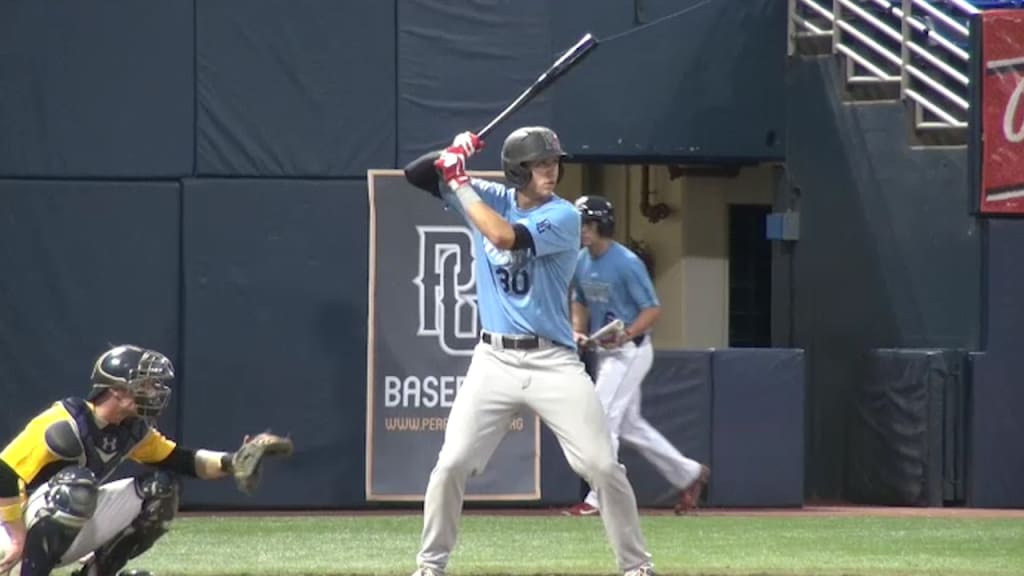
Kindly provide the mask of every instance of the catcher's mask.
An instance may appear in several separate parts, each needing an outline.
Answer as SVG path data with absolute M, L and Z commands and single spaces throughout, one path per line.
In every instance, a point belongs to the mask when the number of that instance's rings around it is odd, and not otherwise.
M 150 419 L 155 419 L 167 404 L 172 389 L 165 383 L 174 378 L 174 369 L 170 360 L 159 352 L 130 345 L 123 345 L 112 348 L 105 352 L 96 360 L 91 377 L 93 389 L 88 399 L 94 400 L 108 390 L 113 389 L 126 390 L 132 394 L 139 416 Z

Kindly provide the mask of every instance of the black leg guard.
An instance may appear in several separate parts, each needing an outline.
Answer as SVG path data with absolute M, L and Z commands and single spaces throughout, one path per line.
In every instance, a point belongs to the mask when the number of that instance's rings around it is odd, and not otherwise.
M 39 488 L 42 492 L 30 499 L 28 512 L 30 516 L 21 568 L 21 576 L 48 576 L 59 563 L 62 556 L 71 546 L 82 527 L 92 516 L 96 509 L 98 493 L 95 477 L 88 469 L 77 467 L 69 467 L 60 471 L 43 486 Z
M 142 510 L 130 526 L 99 548 L 78 574 L 82 576 L 113 576 L 132 559 L 150 549 L 157 540 L 166 533 L 178 509 L 179 491 L 176 479 L 167 472 L 159 471 L 136 478 L 136 490 L 143 499 Z
M 71 527 L 60 523 L 50 518 L 45 518 L 37 521 L 27 533 L 21 567 L 21 576 L 48 576 L 58 564 L 62 556 L 70 547 L 79 532 L 80 528 Z

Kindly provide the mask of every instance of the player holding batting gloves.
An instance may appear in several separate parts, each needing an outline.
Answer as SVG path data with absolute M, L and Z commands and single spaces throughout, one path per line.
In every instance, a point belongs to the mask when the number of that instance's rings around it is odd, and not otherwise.
M 541 126 L 515 129 L 504 142 L 501 157 L 507 185 L 467 177 L 465 160 L 484 145 L 473 133 L 460 134 L 435 162 L 444 183 L 443 199 L 462 213 L 473 230 L 479 313 L 483 330 L 463 384 L 450 411 L 444 442 L 430 477 L 425 496 L 423 532 L 416 576 L 442 576 L 455 543 L 467 478 L 482 471 L 508 429 L 511 420 L 523 406 L 532 409 L 556 435 L 572 468 L 599 490 L 604 527 L 621 570 L 629 576 L 654 575 L 649 553 L 645 550 L 634 493 L 615 455 L 601 405 L 578 356 L 569 317 L 569 288 L 580 243 L 580 217 L 572 204 L 554 194 L 564 153 L 554 132 Z
M 575 292 L 572 317 L 578 341 L 607 323 L 620 320 L 626 325 L 622 332 L 598 342 L 596 365 L 596 389 L 607 416 L 612 435 L 613 449 L 617 452 L 620 441 L 630 444 L 654 465 L 662 475 L 679 489 L 679 498 L 674 511 L 679 514 L 695 508 L 703 487 L 708 481 L 710 469 L 684 456 L 641 416 L 641 385 L 653 362 L 653 350 L 649 333 L 660 314 L 659 302 L 647 270 L 638 256 L 612 239 L 614 228 L 614 213 L 612 205 L 607 199 L 597 196 L 584 196 L 575 201 L 583 222 L 582 239 L 574 280 Z M 594 487 L 583 502 L 567 510 L 566 515 L 583 516 L 602 512 L 598 487 Z

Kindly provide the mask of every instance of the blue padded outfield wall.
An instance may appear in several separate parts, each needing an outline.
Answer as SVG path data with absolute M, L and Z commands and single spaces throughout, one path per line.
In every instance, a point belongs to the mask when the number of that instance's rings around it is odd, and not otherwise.
M 161 350 L 174 359 L 180 358 L 180 209 L 181 187 L 178 182 L 32 181 L 0 180 L 0 323 L 0 391 L 5 399 L 0 404 L 0 433 L 5 444 L 33 416 L 64 396 L 88 394 L 90 374 L 96 357 L 110 346 L 130 339 Z M 180 431 L 180 396 L 172 395 L 169 408 L 162 416 L 160 426 L 172 434 Z
M 52 178 L 175 178 L 192 173 L 194 152 L 194 19 L 192 2 L 139 3 L 132 0 L 113 0 L 57 3 L 11 2 L 0 4 L 0 176 Z
M 441 0 L 167 3 L 152 6 L 116 0 L 48 5 L 12 3 L 0 7 L 0 180 L 0 381 L 6 400 L 0 407 L 0 432 L 8 438 L 32 415 L 63 395 L 85 394 L 93 358 L 110 344 L 129 341 L 163 350 L 174 359 L 179 377 L 161 427 L 187 445 L 231 448 L 246 434 L 268 427 L 295 436 L 299 449 L 287 467 L 269 471 L 258 498 L 242 499 L 229 484 L 188 484 L 184 502 L 190 506 L 346 507 L 364 505 L 367 281 L 367 169 L 395 168 L 461 130 L 481 127 L 587 30 L 602 38 L 641 27 L 699 2 L 610 2 L 599 7 L 581 0 L 468 3 L 456 14 Z M 497 130 L 475 168 L 497 168 L 499 143 L 515 125 L 542 123 L 561 126 L 563 141 L 572 152 L 622 158 L 667 154 L 717 159 L 782 158 L 783 6 L 771 1 L 725 0 L 605 44 L 579 68 Z M 578 498 L 578 484 L 550 433 L 544 433 L 544 498 L 567 503 Z M 734 69 L 746 84 L 707 91 L 715 69 Z M 741 44 L 706 31 L 723 25 L 745 30 Z M 623 85 L 644 78 L 643 94 Z M 710 452 L 707 426 L 698 450 Z M 693 414 L 709 423 L 709 404 Z M 763 95 L 754 102 L 743 95 L 756 87 Z
M 790 106 L 787 118 L 787 199 L 801 214 L 800 240 L 793 246 L 792 346 L 807 350 L 808 453 L 807 496 L 827 500 L 850 497 L 862 468 L 851 457 L 850 447 L 855 438 L 857 392 L 872 379 L 870 351 L 884 348 L 976 350 L 979 343 L 979 316 L 981 308 L 982 246 L 980 227 L 967 212 L 966 157 L 962 150 L 910 148 L 902 104 L 893 101 L 854 106 L 844 102 L 836 65 L 828 58 L 794 60 L 786 72 Z
M 466 10 L 452 11 L 445 0 L 411 0 L 398 3 L 398 163 L 403 164 L 450 141 L 453 130 L 479 129 L 587 31 L 604 40 L 580 65 L 489 137 L 491 144 L 473 165 L 482 169 L 499 169 L 500 143 L 513 127 L 537 123 L 555 125 L 568 152 L 593 159 L 684 158 L 714 162 L 782 158 L 784 154 L 785 3 L 769 0 L 728 0 L 706 3 L 690 0 L 661 0 L 594 2 L 587 0 L 529 0 L 461 5 Z M 690 8 L 694 10 L 633 34 L 620 35 Z
M 645 392 L 644 412 L 680 447 L 716 467 L 707 497 L 711 504 L 791 506 L 805 497 L 842 497 L 848 488 L 850 428 L 843 416 L 869 375 L 862 360 L 870 349 L 915 347 L 973 351 L 968 365 L 971 405 L 967 498 L 985 506 L 1021 502 L 1021 459 L 989 448 L 1022 435 L 1013 347 L 1021 330 L 1020 283 L 1010 262 L 1021 241 L 1019 221 L 977 228 L 966 214 L 932 202 L 935 194 L 956 193 L 965 169 L 957 151 L 910 153 L 885 125 L 904 126 L 891 107 L 858 114 L 841 109 L 829 69 L 786 61 L 786 3 L 775 0 L 663 0 L 467 2 L 457 11 L 445 0 L 324 0 L 139 3 L 126 0 L 0 4 L 0 393 L 0 433 L 9 438 L 28 418 L 62 395 L 85 394 L 93 358 L 110 344 L 129 341 L 163 350 L 174 359 L 180 378 L 160 426 L 188 445 L 230 449 L 246 434 L 268 427 L 295 436 L 299 449 L 289 464 L 268 470 L 259 496 L 242 499 L 227 483 L 187 485 L 186 507 L 364 507 L 368 238 L 367 170 L 397 168 L 463 130 L 482 127 L 586 31 L 603 42 L 577 69 L 495 130 L 473 168 L 497 169 L 499 145 L 513 127 L 550 123 L 577 160 L 616 163 L 707 163 L 786 162 L 791 183 L 804 189 L 804 229 L 793 255 L 792 339 L 773 350 L 661 351 Z M 543 504 L 573 503 L 582 488 L 549 433 L 542 435 Z M 671 492 L 634 453 L 623 454 L 643 505 L 670 504 Z M 771 429 L 785 438 L 769 452 L 753 451 L 751 441 Z M 952 254 L 966 269 L 945 267 Z M 915 221 L 914 233 L 894 222 Z

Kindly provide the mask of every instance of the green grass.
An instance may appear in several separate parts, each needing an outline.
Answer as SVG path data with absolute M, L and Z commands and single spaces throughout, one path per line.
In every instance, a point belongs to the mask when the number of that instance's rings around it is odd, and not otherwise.
M 964 575 L 1024 575 L 1024 519 L 997 519 L 844 517 L 698 517 L 644 516 L 643 525 L 648 546 L 660 574 L 715 575 Z M 267 574 L 320 576 L 352 574 L 408 575 L 414 568 L 422 518 L 417 515 L 400 516 L 302 517 L 194 517 L 178 519 L 170 532 L 154 548 L 128 566 L 153 570 L 158 576 Z M 614 574 L 618 573 L 599 518 L 480 516 L 465 516 L 459 542 L 449 567 L 449 575 L 548 574 Z

